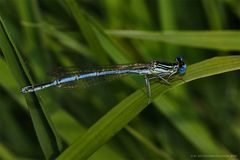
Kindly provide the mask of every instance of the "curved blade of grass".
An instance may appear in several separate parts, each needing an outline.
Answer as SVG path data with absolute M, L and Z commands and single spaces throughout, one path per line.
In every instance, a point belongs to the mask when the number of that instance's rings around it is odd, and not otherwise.
M 45 32 L 51 36 L 57 39 L 61 44 L 74 50 L 78 53 L 87 57 L 93 59 L 93 53 L 90 53 L 92 52 L 88 49 L 89 48 L 85 46 L 81 43 L 80 43 L 75 39 L 71 37 L 64 33 L 57 30 L 52 27 L 51 29 L 44 30 L 44 32 Z
M 158 1 L 158 8 L 159 22 L 161 25 L 161 30 L 164 31 L 177 30 L 178 27 L 177 24 L 176 9 L 173 1 Z M 179 50 L 179 46 L 172 45 L 168 44 L 161 44 L 161 48 L 160 52 L 165 53 L 163 54 L 168 56 L 167 57 L 175 58 L 173 57 L 174 56 L 168 53 L 176 53 L 176 54 L 180 52 Z
M 222 0 L 223 2 L 228 4 L 229 5 L 231 9 L 236 15 L 237 16 L 240 18 L 240 1 L 234 0 Z
M 106 56 L 104 56 L 104 51 L 100 44 L 100 43 L 96 37 L 96 36 L 93 30 L 92 31 L 91 23 L 90 25 L 86 18 L 83 14 L 75 0 L 65 0 L 65 2 L 69 8 L 75 19 L 79 27 L 88 43 L 89 44 L 93 54 L 95 55 L 93 56 L 98 56 L 98 54 L 99 54 L 103 55 L 98 58 L 101 58 L 97 60 L 99 60 L 99 62 L 105 63 L 103 62 L 107 62 Z
M 130 126 L 126 126 L 125 129 L 132 135 L 137 139 L 139 140 L 139 142 L 143 143 L 149 151 L 153 152 L 157 157 L 158 155 L 159 160 L 160 159 L 174 159 L 164 151 L 160 149 L 156 146 L 149 140 L 142 135 L 136 130 L 135 130 L 131 127 Z
M 208 21 L 210 28 L 215 30 L 219 30 L 224 28 L 224 24 L 225 20 L 224 18 L 226 18 L 225 15 L 226 14 L 225 11 L 226 11 L 223 7 L 223 2 L 219 1 L 212 1 L 206 0 L 202 0 L 202 2 L 204 9 L 205 10 Z
M 238 31 L 176 31 L 156 32 L 144 31 L 122 30 L 112 30 L 107 32 L 108 33 L 113 36 L 116 37 L 130 38 L 146 40 L 156 41 L 186 46 L 191 47 L 206 48 L 211 49 L 215 49 L 227 51 L 234 51 L 232 50 L 239 51 L 240 49 L 240 32 Z
M 112 137 L 128 123 L 144 109 L 148 105 L 147 102 L 148 100 L 145 92 L 145 88 L 138 90 L 129 96 L 112 109 L 103 117 L 92 126 L 84 135 L 79 138 L 57 158 L 58 160 L 65 159 L 86 159 L 92 154 L 101 146 L 105 143 Z M 223 56 L 209 59 L 189 66 L 187 72 L 184 77 L 184 82 L 180 80 L 173 82 L 171 86 L 163 85 L 155 82 L 152 86 L 152 98 L 154 99 L 158 96 L 170 90 L 170 89 L 188 82 L 197 79 L 209 76 L 231 71 L 240 69 L 240 56 Z
M 154 101 L 156 108 L 168 118 L 172 123 L 185 137 L 187 139 L 203 154 L 209 155 L 223 153 L 230 154 L 225 151 L 223 151 L 223 147 L 221 145 L 214 141 L 214 137 L 211 137 L 211 136 L 206 128 L 203 124 L 196 119 L 192 118 L 189 118 L 189 117 L 188 113 L 183 113 L 180 111 L 181 107 L 185 107 L 174 102 L 169 98 L 165 96 L 158 96 Z
M 111 39 L 104 31 L 95 21 L 93 18 L 86 13 L 77 5 L 76 0 L 65 0 L 66 3 L 69 7 L 77 22 L 79 27 L 90 45 L 96 57 L 99 57 L 99 56 L 99 54 L 103 55 L 101 56 L 100 57 L 105 57 L 106 53 L 115 61 L 119 63 L 129 63 L 129 60 L 121 53 L 125 53 L 127 51 L 122 51 L 123 49 L 112 41 Z
M 33 143 L 26 134 L 25 132 L 26 132 L 19 123 L 19 122 L 16 118 L 15 120 L 15 115 L 10 114 L 13 112 L 13 107 L 11 104 L 7 103 L 4 101 L 7 97 L 7 94 L 0 94 L 0 110 L 1 108 L 0 117 L 0 128 L 2 128 L 1 131 L 1 138 L 5 139 L 5 144 L 7 141 L 8 146 L 13 146 L 10 148 L 16 152 L 16 153 L 20 153 L 23 155 L 27 154 L 30 151 L 32 151 L 34 145 Z
M 77 22 L 79 27 L 83 33 L 85 37 L 89 43 L 91 48 L 95 55 L 93 56 L 98 57 L 100 53 L 103 56 L 99 56 L 101 57 L 105 57 L 104 59 L 99 61 L 99 62 L 103 62 L 106 58 L 104 55 L 107 55 L 116 62 L 121 64 L 122 63 L 130 63 L 131 59 L 127 51 L 122 48 L 110 38 L 96 21 L 90 16 L 81 9 L 76 2 L 76 0 L 65 0 L 66 3 L 70 9 Z M 133 79 L 127 79 L 127 81 L 126 82 L 132 86 L 134 86 L 135 82 Z
M 4 144 L 0 143 L 0 159 L 5 159 L 9 160 L 20 159 L 20 157 L 19 157 L 10 151 L 7 146 L 4 146 Z
M 51 115 L 51 117 L 53 122 L 56 129 L 61 136 L 67 144 L 70 144 L 75 141 L 75 140 L 78 136 L 83 134 L 86 130 L 80 123 L 69 114 L 66 112 L 60 109 L 56 111 Z M 108 145 L 104 145 L 97 151 L 92 155 L 91 156 L 90 160 L 107 159 L 121 160 L 128 159 L 123 156 L 123 155 L 119 153 Z
M 45 112 L 43 106 L 37 96 L 33 93 L 34 94 L 25 94 L 26 100 L 29 107 L 30 114 L 35 128 L 38 139 L 46 159 L 50 159 L 54 158 L 58 154 L 61 149 L 61 141 L 59 140 L 57 135 L 50 121 L 48 116 Z M 20 86 L 25 86 L 31 84 L 31 78 L 25 66 L 21 56 L 16 47 L 14 43 L 10 37 L 8 31 L 7 33 L 6 27 L 1 17 L 0 18 L 0 47 L 3 53 L 7 63 L 10 69 L 15 77 L 15 79 L 17 79 Z M 20 92 L 20 90 L 19 90 L 15 92 Z
M 0 59 L 0 71 L 1 75 L 5 75 L 3 76 L 1 76 L 0 80 L 0 84 L 13 98 L 14 99 L 22 106 L 26 108 L 26 102 L 23 97 L 19 96 L 22 94 L 20 93 L 21 92 L 17 93 L 13 90 L 16 90 L 18 87 L 17 81 L 13 78 L 13 76 L 10 71 L 8 67 L 7 66 L 7 65 L 3 59 Z M 7 82 L 9 83 L 6 83 Z
M 177 28 L 176 21 L 174 5 L 173 6 L 174 2 L 172 1 L 158 1 L 158 8 L 159 14 L 158 12 L 159 17 L 159 20 L 162 28 L 160 29 L 165 30 L 175 30 Z
M 49 59 L 48 54 L 44 54 L 46 53 L 44 42 L 43 40 L 44 38 L 44 34 L 43 34 L 41 29 L 36 27 L 26 27 L 22 26 L 22 28 L 21 28 L 23 32 L 22 37 L 24 37 L 20 43 L 21 47 L 21 50 L 25 52 L 24 53 L 30 57 L 32 57 L 32 60 L 28 62 L 30 65 L 32 70 L 35 74 L 34 75 L 39 78 L 43 78 L 45 74 L 45 70 L 48 69 L 49 64 L 47 60 Z M 16 4 L 16 9 L 18 17 L 21 21 L 22 22 L 40 23 L 41 21 L 38 5 L 36 1 L 20 1 L 14 0 Z

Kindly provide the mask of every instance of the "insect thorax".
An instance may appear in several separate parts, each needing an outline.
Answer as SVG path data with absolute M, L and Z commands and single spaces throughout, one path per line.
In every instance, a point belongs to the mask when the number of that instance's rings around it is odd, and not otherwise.
M 150 69 L 152 74 L 164 74 L 169 75 L 167 74 L 171 75 L 176 74 L 178 72 L 178 68 L 179 68 L 178 64 L 174 63 L 165 63 L 157 61 L 152 61 Z

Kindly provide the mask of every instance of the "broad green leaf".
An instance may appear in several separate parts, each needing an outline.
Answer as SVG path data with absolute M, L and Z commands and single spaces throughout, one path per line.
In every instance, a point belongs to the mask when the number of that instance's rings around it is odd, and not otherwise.
M 111 31 L 106 32 L 115 37 L 129 38 L 147 40 L 162 42 L 172 44 L 181 45 L 191 47 L 205 48 L 210 49 L 214 49 L 226 51 L 239 51 L 240 49 L 240 32 L 238 31 L 172 31 L 158 32 L 144 31 L 122 30 L 109 30 Z
M 86 159 L 92 154 L 101 146 L 104 144 L 111 138 L 128 123 L 136 116 L 146 107 L 148 106 L 148 100 L 144 88 L 138 90 L 126 98 L 113 108 L 92 126 L 85 134 L 80 137 L 68 148 L 57 158 L 58 160 L 65 159 Z M 183 76 L 184 81 L 180 80 L 176 80 L 170 85 L 163 85 L 158 83 L 154 83 L 151 88 L 152 88 L 152 99 L 154 99 L 158 96 L 163 94 L 173 88 L 191 81 L 197 79 L 226 72 L 240 69 L 240 56 L 225 56 L 221 57 L 217 57 L 206 60 L 189 66 L 186 73 L 184 77 Z M 218 149 L 225 153 L 227 152 L 223 149 Z

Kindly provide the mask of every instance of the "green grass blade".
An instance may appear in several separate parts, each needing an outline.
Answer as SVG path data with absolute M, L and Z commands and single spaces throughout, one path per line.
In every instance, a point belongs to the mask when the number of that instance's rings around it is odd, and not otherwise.
M 163 42 L 171 44 L 180 45 L 191 47 L 205 48 L 210 49 L 214 49 L 226 51 L 239 51 L 240 49 L 240 32 L 238 31 L 185 31 L 153 32 L 144 31 L 116 30 L 111 30 L 113 31 L 108 31 L 109 34 L 115 37 L 129 38 L 147 40 Z
M 158 96 L 154 101 L 155 105 L 156 103 L 156 108 L 168 118 L 172 123 L 185 137 L 187 139 L 203 154 L 209 155 L 214 154 L 224 153 L 225 154 L 229 154 L 228 152 L 223 150 L 223 146 L 222 146 L 215 141 L 214 142 L 214 137 L 211 136 L 205 126 L 196 119 L 192 118 L 189 118 L 189 114 L 187 113 L 183 113 L 180 111 L 181 107 L 185 107 L 174 102 L 169 98 L 165 96 Z
M 43 31 L 45 32 L 49 35 L 57 39 L 59 43 L 65 46 L 74 50 L 81 55 L 85 56 L 91 59 L 93 59 L 93 53 L 91 53 L 91 51 L 84 45 L 80 43 L 75 39 L 62 32 L 59 31 L 53 28 L 50 28 Z
M 51 125 L 50 121 L 47 114 L 45 112 L 37 96 L 33 93 L 34 94 L 26 94 L 26 100 L 29 107 L 30 114 L 34 125 L 39 142 L 46 158 L 46 159 L 50 159 L 56 156 L 59 152 L 61 148 L 61 142 L 58 138 L 56 133 L 55 133 L 54 129 Z M 31 79 L 28 73 L 21 56 L 9 35 L 9 34 L 6 29 L 6 27 L 1 17 L 0 18 L 0 47 L 3 53 L 7 63 L 10 69 L 15 77 L 18 81 L 20 86 L 25 86 L 31 84 Z M 20 88 L 19 90 L 16 90 L 16 92 L 20 92 Z
M 158 2 L 159 20 L 161 25 L 161 29 L 164 30 L 176 30 L 177 26 L 176 25 L 176 19 L 174 9 L 173 1 L 169 0 L 171 1 L 165 1 L 159 0 Z
M 221 1 L 216 1 L 202 0 L 202 1 L 208 20 L 210 26 L 209 26 L 210 28 L 215 30 L 219 30 L 224 28 L 225 9 L 224 11 L 224 9 Z
M 63 111 L 64 110 L 58 110 L 51 115 L 52 120 L 56 129 L 61 136 L 67 144 L 70 144 L 75 141 L 75 140 L 78 136 L 83 134 L 86 130 L 78 121 L 69 114 L 68 113 Z M 107 159 L 122 160 L 126 159 L 124 156 L 114 150 L 115 149 L 107 145 L 105 145 L 103 146 L 91 156 L 90 160 Z
M 106 56 L 104 55 L 109 55 L 115 62 L 122 63 L 130 63 L 129 58 L 128 58 L 124 55 L 121 53 L 125 53 L 122 48 L 112 41 L 110 38 L 104 31 L 97 23 L 97 22 L 86 13 L 80 9 L 77 4 L 75 0 L 68 0 L 66 2 L 75 18 L 78 24 L 79 28 L 80 28 L 91 47 L 92 51 L 95 55 L 97 57 L 105 57 L 105 61 L 106 60 Z M 100 62 L 104 62 L 103 60 Z M 101 54 L 101 56 L 98 55 Z
M 9 150 L 7 146 L 4 146 L 4 144 L 0 143 L 0 159 L 11 160 L 17 159 L 20 157 L 18 157 L 13 153 Z
M 229 5 L 231 9 L 236 15 L 236 17 L 237 15 L 239 19 L 240 17 L 240 1 L 236 0 L 223 0 L 221 1 Z
M 106 55 L 110 57 L 113 60 L 118 63 L 131 63 L 131 58 L 130 53 L 127 52 L 116 43 L 110 38 L 96 21 L 79 7 L 75 0 L 68 0 L 70 1 L 66 1 L 66 3 L 69 7 L 77 22 L 79 27 L 83 33 L 85 38 L 89 43 L 93 53 L 96 54 L 93 56 L 98 57 L 105 57 L 105 58 L 98 62 L 102 63 L 106 60 Z M 128 79 L 126 82 L 131 85 L 134 86 L 135 82 L 133 79 Z
M 44 36 L 41 29 L 36 27 L 31 27 L 21 26 L 23 31 L 22 37 L 24 37 L 21 42 L 20 41 L 22 47 L 20 48 L 24 53 L 30 57 L 32 57 L 32 59 L 29 63 L 34 74 L 38 79 L 44 77 L 45 74 L 44 69 L 45 71 L 48 67 L 48 54 L 43 54 L 46 53 L 46 50 L 43 42 Z M 40 17 L 38 5 L 36 1 L 20 1 L 14 0 L 16 4 L 17 13 L 18 17 L 21 21 L 20 23 L 28 22 L 29 23 L 37 23 L 35 24 L 41 23 L 41 19 Z M 41 66 L 41 68 L 39 67 L 37 66 Z M 45 62 L 44 64 L 42 63 Z
M 16 93 L 15 90 L 19 87 L 16 80 L 14 78 L 12 74 L 11 73 L 11 72 L 7 66 L 6 62 L 2 59 L 0 59 L 0 73 L 5 76 L 1 76 L 0 80 L 0 84 L 13 98 L 14 99 L 22 106 L 26 108 L 26 102 L 24 98 L 20 96 L 21 94 L 20 92 Z M 7 82 L 9 83 L 6 83 Z
M 1 108 L 0 117 L 0 124 L 1 128 L 4 128 L 1 133 L 1 137 L 4 137 L 5 141 L 9 142 L 8 143 L 8 146 L 14 146 L 10 148 L 18 153 L 22 153 L 22 155 L 26 155 L 29 151 L 32 151 L 34 145 L 30 139 L 28 139 L 28 137 L 25 132 L 25 130 L 21 128 L 21 125 L 19 125 L 19 121 L 15 119 L 14 115 L 12 115 L 13 106 L 12 106 L 3 100 L 7 98 L 6 94 L 0 94 L 1 98 L 0 103 Z
M 146 148 L 153 153 L 160 159 L 164 158 L 165 159 L 172 159 L 174 158 L 170 157 L 170 155 L 167 155 L 169 154 L 160 149 L 149 140 L 142 135 L 136 130 L 135 131 L 132 127 L 126 126 L 125 129 L 132 135 L 142 143 L 146 146 Z
M 158 8 L 159 22 L 161 25 L 161 31 L 166 31 L 177 30 L 178 26 L 177 25 L 176 8 L 175 9 L 174 3 L 172 0 L 166 1 L 159 0 L 158 3 Z M 173 54 L 171 53 L 175 53 L 176 54 L 180 52 L 178 46 L 167 44 L 161 44 L 161 52 L 165 54 L 163 55 L 166 56 L 170 58 L 175 58 Z
M 91 50 L 95 57 L 96 56 L 99 54 L 101 54 L 104 56 L 100 56 L 99 62 L 103 63 L 105 62 L 106 64 L 107 60 L 107 59 L 105 55 L 104 51 L 101 46 L 100 43 L 96 37 L 96 36 L 93 30 L 92 29 L 91 25 L 83 14 L 75 0 L 65 0 L 65 2 L 70 9 L 70 10 L 74 17 L 80 29 L 83 34 L 83 35 L 87 41 L 90 46 Z
M 101 146 L 104 144 L 120 130 L 136 116 L 146 107 L 148 106 L 147 101 L 147 97 L 144 88 L 138 90 L 119 103 L 118 105 L 113 108 L 103 117 L 92 126 L 84 135 L 79 138 L 57 158 L 58 160 L 65 159 L 86 159 L 92 154 Z M 189 66 L 187 72 L 184 77 L 184 82 L 180 80 L 173 82 L 171 86 L 154 83 L 152 86 L 152 98 L 154 99 L 158 96 L 166 92 L 175 87 L 186 83 L 193 80 L 209 76 L 231 71 L 240 69 L 240 56 L 225 56 L 223 57 L 217 57 L 206 60 Z

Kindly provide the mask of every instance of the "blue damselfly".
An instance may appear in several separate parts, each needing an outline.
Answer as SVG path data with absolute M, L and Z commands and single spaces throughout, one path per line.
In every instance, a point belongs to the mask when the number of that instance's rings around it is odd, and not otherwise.
M 170 84 L 169 83 L 168 79 L 177 74 L 182 75 L 186 72 L 186 65 L 184 62 L 182 57 L 176 57 L 176 62 L 174 63 L 168 63 L 157 61 L 152 61 L 149 63 L 144 63 L 128 64 L 118 65 L 114 67 L 96 69 L 88 70 L 90 71 L 80 72 L 76 71 L 69 75 L 64 75 L 60 78 L 58 78 L 50 82 L 46 83 L 29 86 L 23 87 L 21 90 L 22 93 L 34 92 L 37 91 L 50 87 L 54 86 L 58 86 L 60 87 L 69 83 L 82 80 L 85 79 L 90 79 L 100 77 L 104 77 L 128 74 L 136 74 L 145 76 L 145 80 L 147 91 L 148 98 L 150 99 L 151 95 L 150 80 L 158 78 L 168 84 Z

